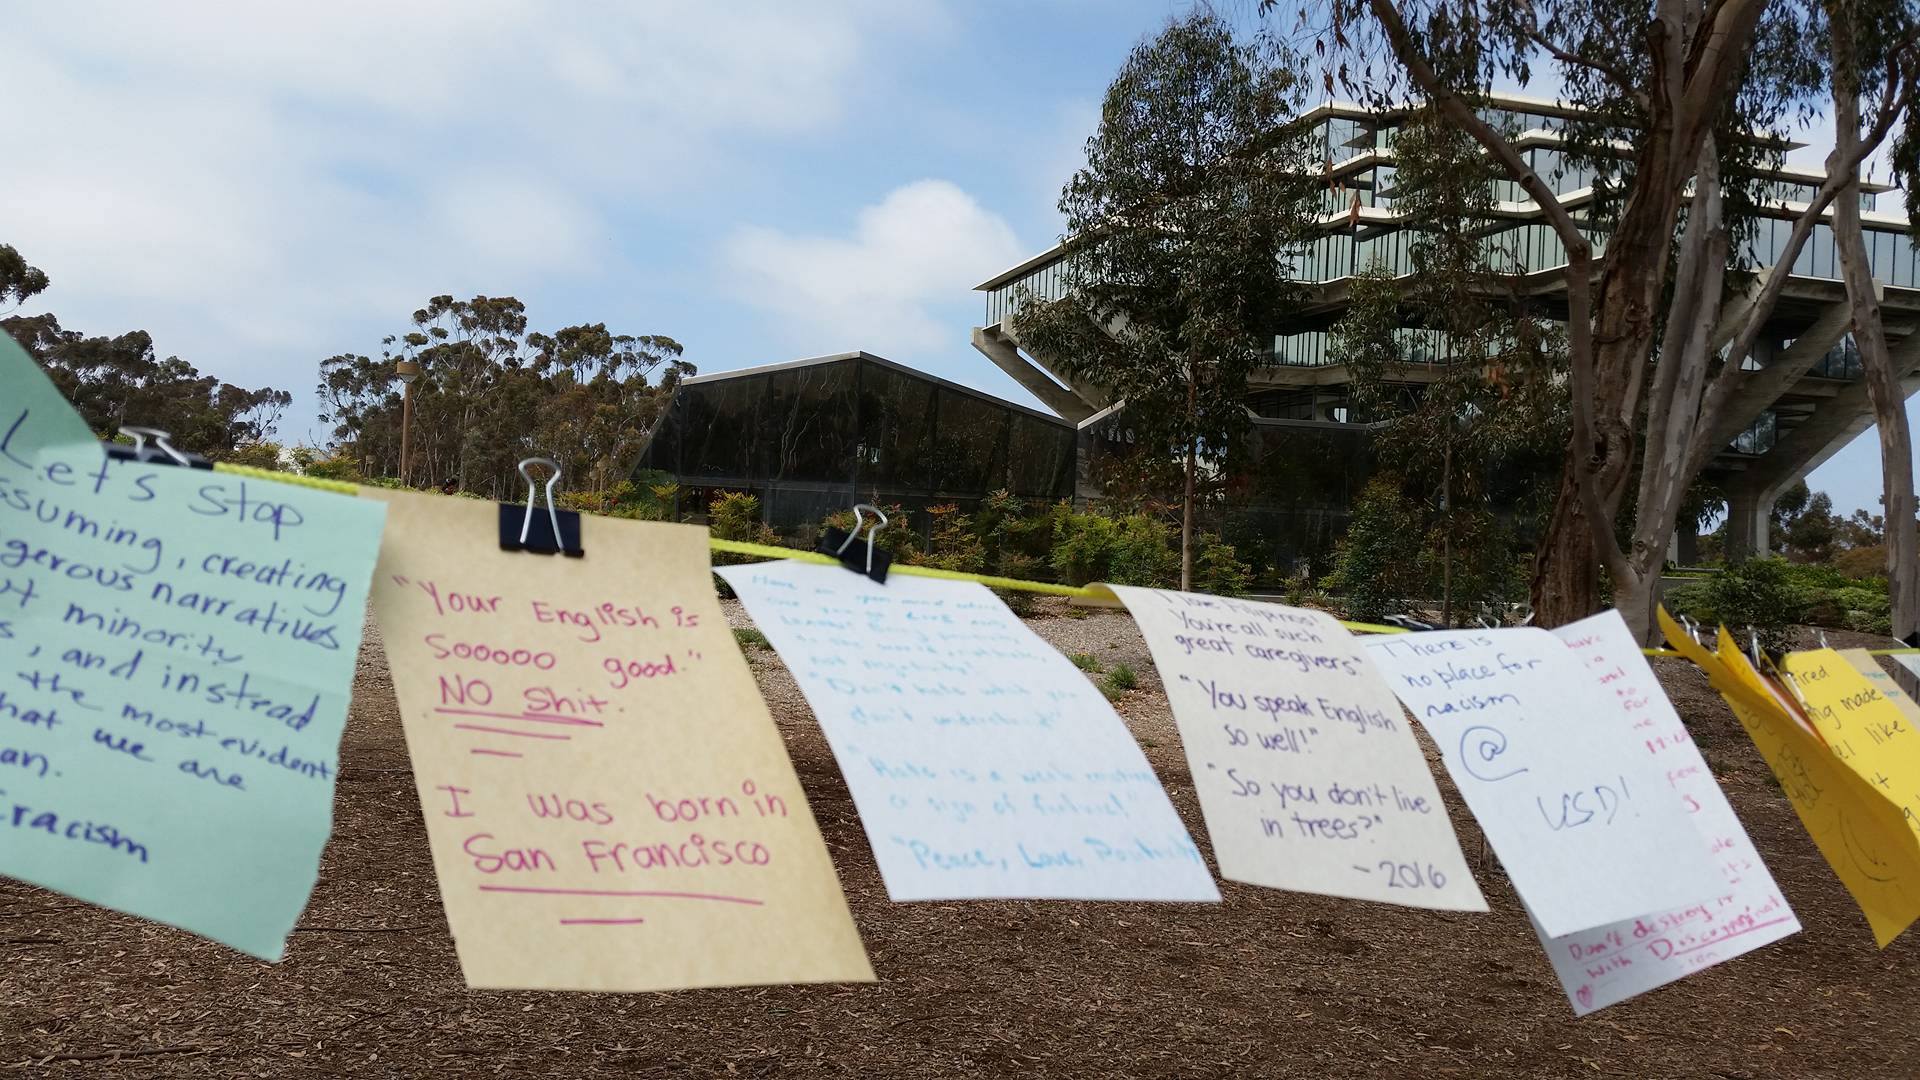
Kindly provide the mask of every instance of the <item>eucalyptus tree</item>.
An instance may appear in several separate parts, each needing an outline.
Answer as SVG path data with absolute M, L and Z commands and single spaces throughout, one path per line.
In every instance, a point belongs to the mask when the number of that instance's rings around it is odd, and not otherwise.
M 1106 388 L 1145 447 L 1179 460 L 1182 488 L 1182 588 L 1192 582 L 1196 511 L 1204 472 L 1215 472 L 1242 449 L 1248 425 L 1246 398 L 1249 376 L 1270 358 L 1273 333 L 1295 295 L 1286 255 L 1306 238 L 1320 207 L 1297 107 L 1303 90 L 1294 58 L 1280 50 L 1238 41 L 1227 23 L 1199 9 L 1135 48 L 1106 92 L 1099 127 L 1086 144 L 1087 163 L 1066 185 L 1059 203 L 1072 245 L 1064 299 L 1025 302 L 1014 319 L 1015 332 L 1029 347 L 1060 359 L 1066 375 Z
M 1859 141 L 1829 157 L 1826 178 L 1794 215 L 1787 239 L 1733 313 L 1722 311 L 1730 260 L 1737 267 L 1742 238 L 1769 192 L 1768 169 L 1778 164 L 1787 132 L 1811 117 L 1827 81 L 1820 7 L 1786 0 L 1532 0 L 1522 3 L 1439 0 L 1328 0 L 1313 9 L 1326 17 L 1314 30 L 1331 43 L 1326 79 L 1381 104 L 1418 96 L 1478 143 L 1539 208 L 1563 247 L 1571 417 L 1566 463 L 1531 588 L 1540 621 L 1557 625 L 1599 608 L 1599 570 L 1608 571 L 1616 606 L 1639 636 L 1649 636 L 1660 567 L 1692 484 L 1725 441 L 1719 417 L 1743 386 L 1791 377 L 1787 370 L 1743 370 L 1796 257 L 1862 160 L 1883 143 L 1912 96 L 1912 71 L 1891 62 L 1880 71 L 1890 87 Z M 1594 172 L 1592 187 L 1561 194 L 1481 108 L 1497 82 L 1528 83 L 1536 63 L 1552 67 L 1561 100 L 1580 110 L 1563 131 L 1571 157 Z M 1593 237 L 1606 232 L 1605 256 L 1595 258 Z M 1622 508 L 1632 508 L 1631 527 L 1620 528 Z

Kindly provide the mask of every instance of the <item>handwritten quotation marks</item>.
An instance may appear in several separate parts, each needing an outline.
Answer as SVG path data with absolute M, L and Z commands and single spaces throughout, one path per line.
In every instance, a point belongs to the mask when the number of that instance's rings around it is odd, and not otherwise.
M 1443 909 L 1483 910 L 1485 905 L 1461 856 L 1432 779 L 1397 703 L 1356 642 L 1326 614 L 1277 605 L 1158 590 L 1113 587 L 1134 615 L 1164 677 L 1223 877 L 1263 885 Z
M 1218 899 L 1204 862 L 1123 723 L 1085 677 L 980 585 L 902 577 L 880 585 L 836 567 L 775 563 L 719 569 L 796 676 L 841 764 L 887 886 L 894 900 L 1012 896 L 1186 900 Z
M 546 560 L 498 550 L 491 506 L 397 494 L 375 603 L 388 646 L 445 905 L 470 986 L 618 991 L 752 983 L 866 980 L 872 975 L 790 763 L 708 587 L 704 530 L 590 518 L 587 561 Z

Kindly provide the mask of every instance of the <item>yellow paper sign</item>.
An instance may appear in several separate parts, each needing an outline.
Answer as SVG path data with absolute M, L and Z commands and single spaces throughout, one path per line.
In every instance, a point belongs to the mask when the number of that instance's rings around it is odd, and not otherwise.
M 1832 648 L 1790 653 L 1782 663 L 1807 705 L 1808 714 L 1836 756 L 1901 807 L 1910 826 L 1920 830 L 1920 736 L 1895 702 L 1878 685 Z
M 1892 702 L 1906 718 L 1910 726 L 1920 730 L 1920 706 L 1902 690 L 1892 676 L 1887 673 L 1869 651 L 1863 648 L 1838 650 L 1840 656 L 1866 677 L 1868 681 Z
M 1722 627 L 1718 653 L 1711 652 L 1686 635 L 1662 609 L 1659 622 L 1670 644 L 1706 672 L 1712 685 L 1726 700 L 1777 778 L 1809 835 L 1866 916 L 1879 946 L 1885 947 L 1920 915 L 1920 842 L 1908 828 L 1900 808 L 1844 763 L 1815 735 L 1803 727 Z
M 496 504 L 406 493 L 383 493 L 390 516 L 373 590 L 446 911 L 468 985 L 478 988 L 631 991 L 726 985 L 872 980 L 873 976 L 818 830 L 785 749 L 721 612 L 711 582 L 704 528 L 583 517 L 584 560 L 499 550 Z

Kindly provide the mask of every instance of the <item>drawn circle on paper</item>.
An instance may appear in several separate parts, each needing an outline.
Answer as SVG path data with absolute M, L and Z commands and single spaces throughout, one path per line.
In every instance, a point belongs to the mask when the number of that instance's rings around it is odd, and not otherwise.
M 1527 772 L 1527 767 L 1514 767 L 1498 760 L 1508 751 L 1508 739 L 1503 731 L 1488 725 L 1473 725 L 1462 732 L 1459 744 L 1459 755 L 1463 768 L 1476 779 L 1487 782 L 1499 782 Z

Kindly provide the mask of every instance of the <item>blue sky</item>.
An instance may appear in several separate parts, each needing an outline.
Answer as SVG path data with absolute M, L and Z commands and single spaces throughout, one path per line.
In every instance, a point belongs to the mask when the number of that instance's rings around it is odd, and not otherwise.
M 430 295 L 517 295 L 540 330 L 597 320 L 620 332 L 670 334 L 704 372 L 862 348 L 1025 403 L 1033 400 L 967 344 L 985 304 L 972 285 L 1057 239 L 1056 198 L 1096 120 L 1099 96 L 1129 49 L 1187 3 L 1072 0 L 961 4 L 925 0 L 547 5 L 509 0 L 431 0 L 407 5 L 345 0 L 320 6 L 241 3 L 30 5 L 10 13 L 0 52 L 0 143 L 10 150 L 0 185 L 0 235 L 53 277 L 54 288 L 27 306 L 94 334 L 149 329 L 158 347 L 232 382 L 292 389 L 297 399 L 279 433 L 288 442 L 324 441 L 312 394 L 318 361 L 337 352 L 374 353 Z M 1865 435 L 1813 475 L 1843 509 L 1878 504 L 1878 443 Z

